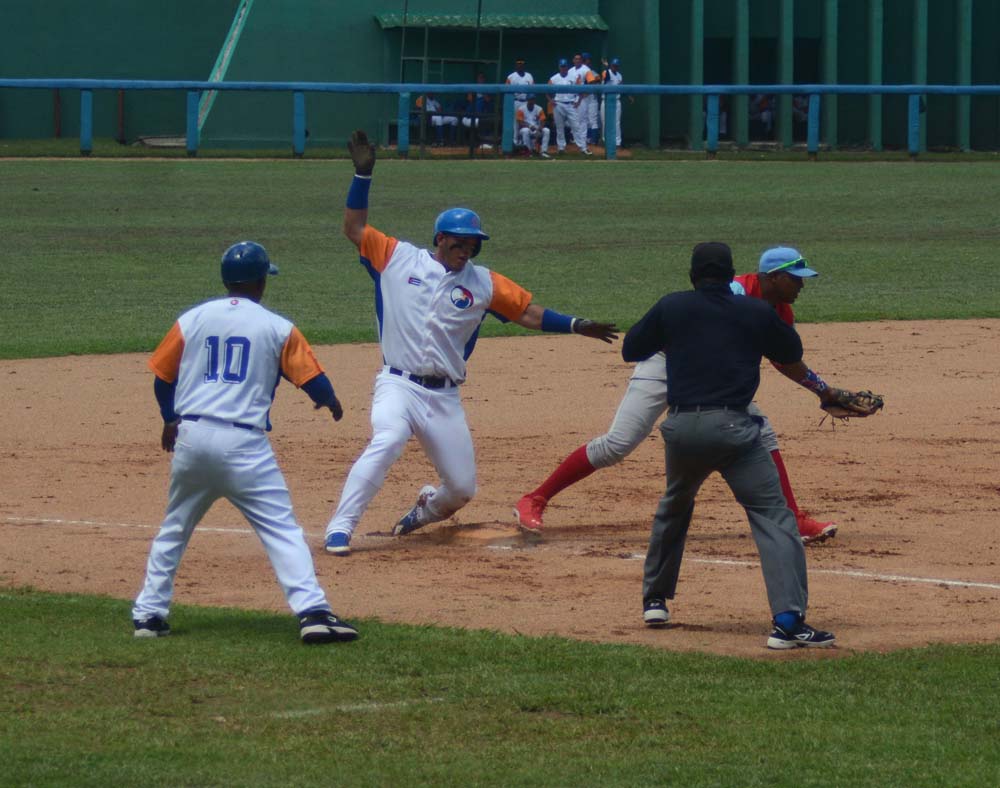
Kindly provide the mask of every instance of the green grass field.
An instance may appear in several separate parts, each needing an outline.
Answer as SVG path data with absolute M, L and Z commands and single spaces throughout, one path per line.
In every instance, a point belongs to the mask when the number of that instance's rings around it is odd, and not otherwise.
M 435 214 L 451 204 L 465 204 L 478 209 L 491 236 L 479 260 L 530 289 L 540 304 L 629 326 L 663 293 L 685 287 L 690 248 L 702 240 L 725 240 L 733 246 L 739 271 L 752 270 L 762 249 L 777 242 L 797 244 L 822 274 L 799 300 L 799 321 L 1000 317 L 995 255 L 999 234 L 1000 164 L 912 163 L 673 162 L 389 161 L 377 168 L 369 221 L 393 235 L 430 245 Z M 315 344 L 374 340 L 372 284 L 339 228 L 351 168 L 347 161 L 9 161 L 0 161 L 0 229 L 8 262 L 0 336 L 0 358 L 150 350 L 182 309 L 219 292 L 218 258 L 230 243 L 247 237 L 264 243 L 283 270 L 266 297 L 270 306 L 292 318 Z M 483 335 L 523 332 L 489 320 Z
M 936 648 L 818 660 L 779 659 L 763 661 L 677 654 L 634 646 L 595 645 L 554 638 L 526 638 L 487 632 L 358 622 L 363 636 L 356 643 L 310 648 L 296 644 L 295 621 L 286 616 L 177 606 L 171 638 L 135 641 L 127 632 L 128 603 L 98 598 L 54 596 L 21 590 L 0 593 L 6 650 L 0 669 L 5 689 L 0 699 L 0 759 L 4 785 L 325 785 L 794 786 L 990 786 L 998 783 L 997 647 Z
M 359 621 L 361 641 L 327 648 L 300 647 L 290 616 L 177 606 L 172 617 L 174 635 L 162 641 L 134 641 L 125 601 L 6 588 L 0 563 L 0 785 L 361 785 L 992 786 L 1000 784 L 1000 644 L 759 661 L 675 654 L 650 649 Z M 547 306 L 629 325 L 664 292 L 684 287 L 691 245 L 707 239 L 730 241 L 744 272 L 769 243 L 796 243 L 823 275 L 810 283 L 796 310 L 802 321 L 1000 317 L 994 262 L 999 234 L 1000 166 L 992 163 L 623 162 L 409 162 L 383 162 L 372 191 L 371 223 L 401 237 L 428 244 L 435 213 L 456 202 L 478 208 L 491 235 L 481 260 L 529 288 Z M 247 237 L 264 242 L 283 270 L 269 287 L 268 304 L 294 319 L 314 343 L 374 340 L 372 285 L 338 228 L 351 167 L 344 161 L 58 161 L 0 160 L 0 229 L 6 259 L 0 359 L 150 350 L 183 308 L 220 292 L 217 257 L 229 243 Z M 486 334 L 522 333 L 490 320 Z M 872 610 L 872 627 L 888 611 Z

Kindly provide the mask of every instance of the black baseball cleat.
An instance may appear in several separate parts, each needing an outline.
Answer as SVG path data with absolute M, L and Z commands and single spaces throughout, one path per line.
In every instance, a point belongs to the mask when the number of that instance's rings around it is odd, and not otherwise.
M 782 650 L 805 647 L 820 648 L 833 646 L 835 642 L 835 637 L 833 633 L 815 629 L 801 621 L 793 630 L 786 630 L 775 623 L 774 628 L 767 641 L 767 648 Z
M 165 619 L 155 615 L 141 620 L 133 619 L 134 629 L 134 637 L 139 638 L 152 638 L 168 636 L 170 633 L 170 628 Z
M 643 619 L 645 624 L 650 627 L 661 627 L 666 625 L 670 619 L 669 611 L 663 599 L 659 598 L 651 598 L 644 601 L 643 610 Z
M 308 611 L 300 615 L 299 621 L 300 627 L 300 637 L 305 644 L 320 644 L 351 641 L 358 638 L 358 632 L 353 626 L 341 620 L 329 610 L 320 610 L 318 611 Z

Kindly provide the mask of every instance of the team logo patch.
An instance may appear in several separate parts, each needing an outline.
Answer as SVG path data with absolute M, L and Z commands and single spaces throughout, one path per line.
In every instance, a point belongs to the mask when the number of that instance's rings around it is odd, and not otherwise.
M 474 298 L 472 293 L 467 289 L 461 286 L 455 286 L 450 293 L 450 297 L 453 304 L 460 309 L 467 309 L 474 305 Z
M 408 284 L 412 285 L 416 285 L 418 286 L 422 284 L 422 280 L 419 278 L 411 275 L 408 279 Z

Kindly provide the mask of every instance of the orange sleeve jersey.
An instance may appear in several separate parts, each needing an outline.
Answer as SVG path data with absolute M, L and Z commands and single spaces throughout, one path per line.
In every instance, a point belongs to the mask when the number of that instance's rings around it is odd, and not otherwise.
M 175 383 L 178 377 L 184 346 L 184 339 L 179 322 L 176 321 L 157 347 L 147 363 L 148 368 L 159 378 L 165 382 L 171 384 Z
M 489 305 L 489 309 L 509 320 L 516 321 L 522 316 L 532 300 L 532 294 L 508 278 L 491 270 L 490 277 L 492 284 L 493 294 Z
M 359 248 L 361 257 L 378 273 L 383 272 L 398 244 L 398 240 L 383 233 L 367 224 L 364 230 L 361 244 Z
M 323 369 L 316 358 L 311 346 L 297 327 L 293 326 L 282 349 L 280 366 L 283 375 L 298 388 L 300 388 L 314 378 L 323 373 Z

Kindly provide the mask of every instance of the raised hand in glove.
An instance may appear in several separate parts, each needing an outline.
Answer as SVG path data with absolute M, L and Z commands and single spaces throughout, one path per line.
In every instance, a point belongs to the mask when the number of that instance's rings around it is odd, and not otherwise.
M 618 338 L 617 329 L 615 323 L 608 323 L 598 322 L 586 319 L 578 318 L 574 320 L 572 328 L 573 332 L 609 343 Z
M 376 150 L 374 145 L 370 143 L 365 132 L 359 129 L 353 132 L 347 144 L 357 175 L 368 176 L 372 175 L 376 157 Z
M 849 390 L 829 387 L 820 395 L 821 407 L 826 413 L 835 418 L 842 419 L 867 417 L 875 414 L 884 407 L 884 397 L 867 390 L 855 392 Z

